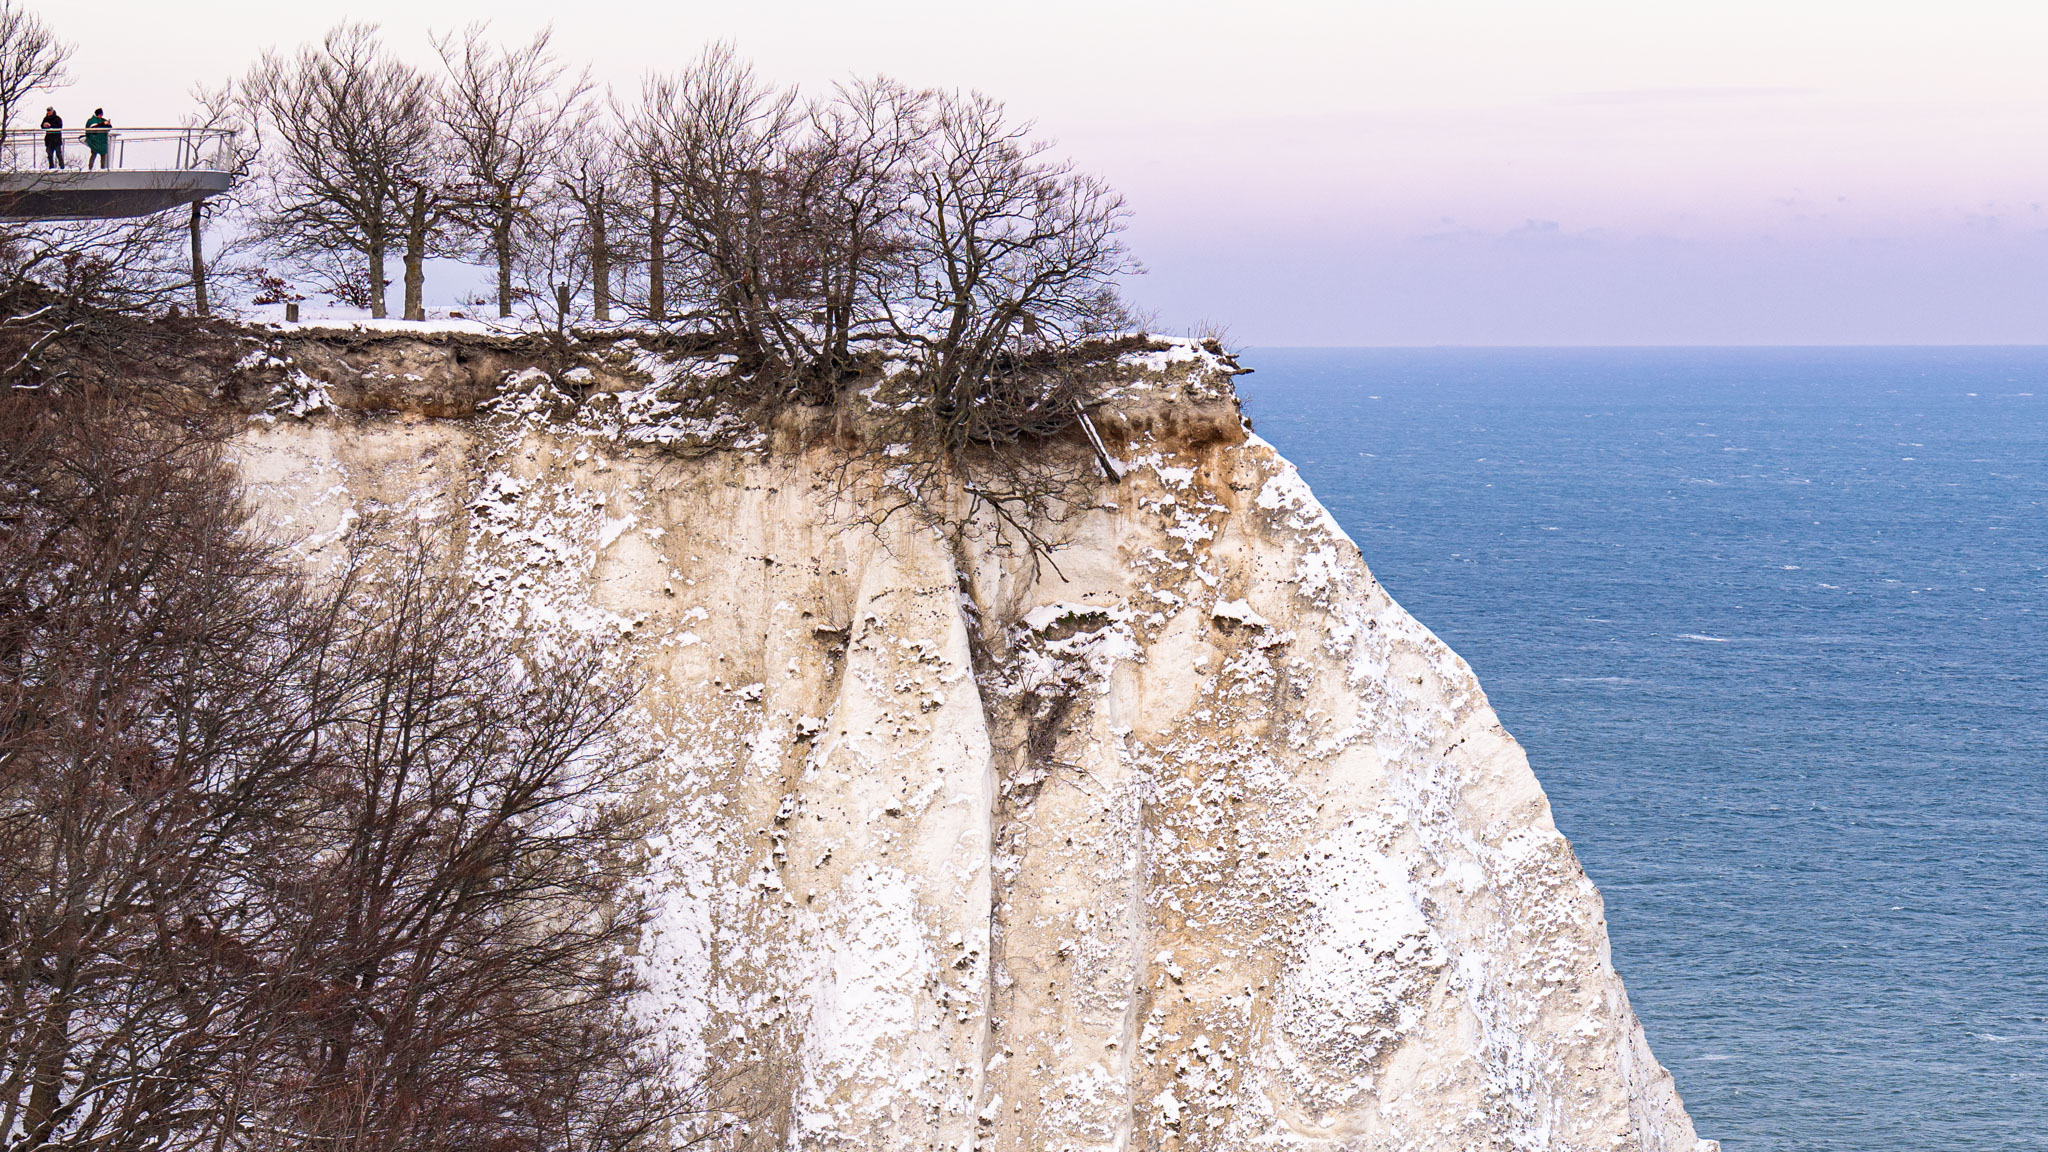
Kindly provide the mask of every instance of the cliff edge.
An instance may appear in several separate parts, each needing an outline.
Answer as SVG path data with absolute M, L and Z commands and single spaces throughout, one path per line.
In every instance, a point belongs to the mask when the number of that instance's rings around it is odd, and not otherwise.
M 789 415 L 757 427 L 675 399 L 699 362 L 625 338 L 567 373 L 538 371 L 517 341 L 277 331 L 243 361 L 252 418 L 236 452 L 267 528 L 319 567 L 337 554 L 348 525 L 371 514 L 430 523 L 456 549 L 484 619 L 532 634 L 592 638 L 643 680 L 638 732 L 659 755 L 645 785 L 665 816 L 645 851 L 660 915 L 638 953 L 681 1078 L 713 1079 L 751 1114 L 726 1146 L 806 1149 L 1520 1149 L 1700 1151 L 1670 1076 L 1653 1058 L 1609 957 L 1601 900 L 1553 823 L 1544 793 L 1464 662 L 1392 601 L 1290 464 L 1243 424 L 1227 356 L 1187 341 L 1126 351 L 1095 421 L 1126 474 L 1042 529 L 1062 545 L 1047 562 L 984 531 L 949 535 L 905 515 L 868 525 L 826 416 Z

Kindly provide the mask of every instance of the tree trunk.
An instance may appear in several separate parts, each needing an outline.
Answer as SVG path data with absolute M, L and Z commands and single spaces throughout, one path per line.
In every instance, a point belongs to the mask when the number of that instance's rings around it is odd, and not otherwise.
M 594 200 L 589 216 L 590 248 L 589 254 L 592 277 L 594 319 L 600 323 L 610 322 L 610 272 L 609 247 L 603 198 L 600 196 Z
M 493 245 L 497 261 L 499 317 L 506 318 L 513 316 L 513 222 L 508 218 L 501 218 L 493 229 Z
M 206 268 L 202 245 L 203 234 L 201 205 L 195 201 L 191 206 L 189 225 L 191 256 L 191 273 L 195 296 L 194 307 L 196 315 L 203 318 L 210 315 L 210 310 L 206 279 Z
M 404 303 L 403 318 L 410 321 L 424 321 L 423 292 L 423 255 L 409 244 L 404 260 Z
M 386 238 L 380 234 L 371 238 L 367 255 L 369 276 L 368 295 L 371 319 L 385 319 L 388 314 L 385 292 Z
M 428 209 L 426 191 L 422 188 L 416 189 L 407 221 L 406 245 L 404 259 L 404 319 L 412 321 L 425 321 L 423 300 L 424 262 L 428 228 Z
M 762 229 L 763 199 L 759 171 L 748 171 L 746 175 L 747 207 L 745 222 L 745 246 L 741 257 L 744 262 L 741 271 L 741 315 L 744 337 L 753 355 L 760 356 L 765 352 L 766 321 L 760 305 L 765 285 L 761 274 L 763 240 Z
M 56 1019 L 46 1025 L 46 1033 L 33 1038 L 42 1041 L 42 1051 L 35 1061 L 28 1104 L 21 1127 L 32 1137 L 27 1144 L 33 1146 L 47 1139 L 62 1100 L 68 1052 L 63 1042 L 68 1036 L 68 1012 L 61 1013 L 53 1007 L 50 1014 Z
M 77 953 L 84 935 L 79 913 L 67 912 L 62 955 L 52 966 L 54 995 L 39 1028 L 29 1031 L 29 1043 L 40 1050 L 34 1062 L 28 1104 L 24 1118 L 26 1132 L 33 1137 L 27 1142 L 30 1148 L 47 1141 L 61 1103 L 69 1055 L 69 1027 L 72 1010 L 69 1003 L 78 967 Z
M 659 323 L 665 320 L 665 231 L 661 208 L 661 181 L 657 175 L 651 178 L 648 312 L 650 320 Z

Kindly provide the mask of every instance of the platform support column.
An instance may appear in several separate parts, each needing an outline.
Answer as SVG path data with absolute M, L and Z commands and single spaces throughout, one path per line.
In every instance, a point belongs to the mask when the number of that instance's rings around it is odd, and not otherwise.
M 191 272 L 194 291 L 194 309 L 196 315 L 203 318 L 210 316 L 210 310 L 206 279 L 207 273 L 203 251 L 202 205 L 196 201 L 190 205 L 189 229 L 191 257 Z

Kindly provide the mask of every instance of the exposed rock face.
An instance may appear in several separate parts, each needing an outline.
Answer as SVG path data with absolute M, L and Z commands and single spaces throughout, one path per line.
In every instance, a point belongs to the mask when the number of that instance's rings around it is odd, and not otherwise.
M 1543 793 L 1464 662 L 1395 604 L 1286 461 L 1242 429 L 1224 364 L 1188 345 L 1130 360 L 1133 381 L 1097 418 L 1131 473 L 1061 527 L 1056 570 L 983 538 L 950 543 L 906 518 L 855 529 L 838 492 L 839 448 L 782 434 L 688 459 L 668 452 L 654 401 L 625 393 L 570 419 L 531 404 L 456 420 L 352 413 L 258 421 L 242 443 L 246 478 L 269 519 L 317 563 L 349 518 L 374 509 L 448 526 L 487 613 L 511 625 L 596 635 L 644 676 L 644 735 L 663 750 L 652 788 L 668 818 L 648 852 L 663 914 L 641 953 L 684 1077 L 723 1069 L 760 1112 L 730 1144 L 808 1149 L 1696 1149 L 1671 1077 L 1654 1060 L 1609 959 L 1600 898 L 1553 824 Z

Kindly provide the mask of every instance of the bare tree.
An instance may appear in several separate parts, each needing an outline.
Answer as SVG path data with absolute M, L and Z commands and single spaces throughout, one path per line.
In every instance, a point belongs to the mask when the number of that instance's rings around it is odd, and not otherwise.
M 0 0 L 0 129 L 12 128 L 15 111 L 31 92 L 58 87 L 68 83 L 67 66 L 75 46 L 58 40 L 51 29 L 37 16 L 13 0 Z
M 1071 375 L 1019 372 L 1033 360 L 1043 363 L 1085 339 L 1102 335 L 1117 317 L 1115 278 L 1136 270 L 1119 239 L 1127 214 L 1121 198 L 1099 180 L 1044 158 L 1048 145 L 1031 139 L 1031 125 L 1010 122 L 1001 104 L 978 94 L 947 96 L 940 101 L 929 145 L 914 176 L 915 198 L 908 212 L 906 278 L 889 299 L 895 335 L 920 352 L 920 386 L 936 442 L 948 453 L 1044 430 L 1045 422 L 1066 423 L 1076 402 Z
M 1119 238 L 1127 216 L 1121 199 L 1103 183 L 1047 156 L 1049 147 L 987 97 L 917 91 L 883 79 L 840 86 L 827 98 L 801 105 L 793 91 L 772 87 L 721 44 L 677 76 L 649 79 L 635 118 L 642 161 L 668 197 L 668 240 L 667 284 L 690 302 L 686 320 L 739 361 L 732 387 L 759 404 L 824 403 L 860 372 L 862 345 L 890 343 L 916 360 L 916 372 L 889 380 L 886 400 L 867 414 L 871 441 L 891 448 L 884 470 L 910 507 L 950 523 L 958 494 L 1025 536 L 1034 553 L 1048 546 L 1031 526 L 1076 494 L 1097 467 L 1116 473 L 1097 437 L 1077 456 L 1048 447 L 1070 428 L 1093 431 L 1085 411 L 1108 336 L 1130 321 L 1116 290 L 1118 278 L 1138 270 Z
M 175 1147 L 198 1131 L 206 1086 L 249 1040 L 249 1027 L 264 1014 L 268 987 L 228 961 L 229 941 L 260 939 L 265 918 L 246 890 L 225 881 L 267 827 L 287 819 L 311 729 L 297 686 L 321 647 L 322 630 L 285 575 L 241 533 L 242 512 L 210 422 L 179 406 L 176 394 L 75 386 L 0 394 L 0 935 L 0 1146 L 15 1152 L 56 1147 L 106 1151 Z
M 592 87 L 587 71 L 570 79 L 552 51 L 548 29 L 520 48 L 495 48 L 485 38 L 486 24 L 470 24 L 462 33 L 436 36 L 433 42 L 449 73 L 447 110 L 444 115 L 462 171 L 458 209 L 496 263 L 499 316 L 512 316 L 516 256 L 521 229 L 531 223 L 542 201 L 555 190 L 549 184 L 566 126 L 575 123 Z
M 1009 122 L 1001 105 L 977 94 L 933 97 L 910 175 L 911 192 L 892 228 L 891 277 L 878 299 L 891 337 L 915 360 L 916 370 L 896 377 L 868 413 L 867 459 L 882 482 L 870 485 L 872 521 L 906 512 L 952 534 L 992 530 L 1023 545 L 1035 559 L 1049 558 L 1058 543 L 1046 527 L 1066 519 L 1100 471 L 1114 479 L 1118 474 L 1086 412 L 1108 361 L 1138 338 L 1105 339 L 1131 322 L 1116 293 L 1116 278 L 1137 269 L 1118 239 L 1126 214 L 1118 197 L 1098 181 L 1046 157 L 1047 145 L 1032 138 L 1029 125 Z
M 903 283 L 902 259 L 906 255 L 905 212 L 913 197 L 917 167 L 929 142 L 932 96 L 884 78 L 839 85 L 832 97 L 809 108 L 809 136 L 794 154 L 791 174 L 783 182 L 797 224 L 790 231 L 788 292 L 800 306 L 810 306 L 813 325 L 790 329 L 788 354 L 805 359 L 812 396 L 823 396 L 854 368 L 854 344 L 894 335 L 887 322 L 889 294 Z
M 328 33 L 319 46 L 305 46 L 289 59 L 269 52 L 251 71 L 242 88 L 268 154 L 260 229 L 267 242 L 325 281 L 327 289 L 345 300 L 364 302 L 376 318 L 386 317 L 387 259 L 392 247 L 405 245 L 407 220 L 418 220 L 419 193 L 436 158 L 437 92 L 431 78 L 386 54 L 373 25 L 343 24 Z M 351 269 L 341 259 L 351 255 L 361 262 Z
M 643 114 L 657 146 L 653 157 L 670 200 L 678 262 L 686 290 L 714 334 L 732 343 L 751 369 L 781 375 L 787 365 L 767 362 L 778 353 L 768 331 L 786 320 L 799 323 L 807 317 L 787 316 L 773 303 L 772 252 L 789 221 L 779 218 L 775 182 L 788 170 L 787 159 L 803 120 L 795 92 L 771 88 L 725 43 L 710 48 L 678 78 L 655 81 Z
M 313 811 L 266 855 L 292 864 L 254 877 L 290 927 L 292 942 L 275 961 L 301 973 L 302 996 L 293 1004 L 260 1084 L 241 1094 L 250 1111 L 230 1128 L 268 1134 L 260 1143 L 366 1152 L 504 1147 L 582 1151 L 550 1140 L 551 1132 L 594 1125 L 605 1102 L 567 1093 L 568 1082 L 618 1087 L 641 1040 L 622 1012 L 638 986 L 622 955 L 645 919 L 624 888 L 641 823 L 623 793 L 640 760 L 616 742 L 630 689 L 606 681 L 590 657 L 519 665 L 505 646 L 475 631 L 465 590 L 441 575 L 439 558 L 416 542 L 367 578 L 377 594 L 351 602 L 324 688 L 322 741 L 307 774 L 318 794 Z M 653 1111 L 663 1099 L 652 1091 L 642 1098 Z
M 766 396 L 821 401 L 852 368 L 852 343 L 884 334 L 882 297 L 894 279 L 905 205 L 912 193 L 912 173 L 926 134 L 928 95 L 882 79 L 845 85 L 825 99 L 801 106 L 794 91 L 771 88 L 724 45 L 713 47 L 678 78 L 650 81 L 643 105 L 654 167 L 671 195 L 677 270 L 700 326 L 735 350 Z
M 642 823 L 626 791 L 641 760 L 619 738 L 631 686 L 606 679 L 589 656 L 520 664 L 506 643 L 476 631 L 463 589 L 417 541 L 386 560 L 367 551 L 330 587 L 314 595 L 246 534 L 218 428 L 172 390 L 84 387 L 0 392 L 0 1148 L 10 1152 L 223 1152 L 299 1148 L 627 1152 L 655 1133 L 676 1144 L 717 1129 L 721 1114 L 673 1080 L 654 1039 L 625 1009 L 640 989 L 625 953 L 646 917 L 626 885 Z

